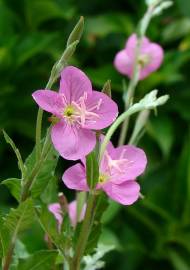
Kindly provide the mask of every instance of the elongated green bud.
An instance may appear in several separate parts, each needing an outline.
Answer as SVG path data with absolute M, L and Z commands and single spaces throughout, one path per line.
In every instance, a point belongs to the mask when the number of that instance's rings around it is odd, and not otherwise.
M 68 46 L 67 47 L 64 52 L 58 64 L 61 63 L 59 64 L 64 64 L 68 62 L 68 61 L 73 55 L 79 42 L 79 40 L 76 40 Z
M 85 17 L 81 16 L 78 22 L 74 28 L 69 36 L 68 40 L 67 41 L 67 47 L 71 45 L 74 42 L 78 40 L 79 42 L 82 35 L 84 27 L 84 18 Z
M 52 69 L 50 79 L 52 79 L 54 81 L 59 77 L 61 72 L 64 68 L 65 67 L 66 67 L 68 62 L 74 53 L 76 49 L 76 47 L 79 42 L 78 40 L 74 42 L 66 48 L 61 57 L 54 65 Z

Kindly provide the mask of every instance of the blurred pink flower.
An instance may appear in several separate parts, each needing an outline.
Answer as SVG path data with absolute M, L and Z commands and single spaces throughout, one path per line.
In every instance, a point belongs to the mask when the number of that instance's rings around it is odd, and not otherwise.
M 69 202 L 68 209 L 68 213 L 72 226 L 75 227 L 77 223 L 77 204 L 76 200 L 70 203 Z M 61 213 L 61 208 L 59 203 L 53 203 L 48 206 L 49 211 L 53 214 L 58 222 L 59 226 L 61 226 L 63 219 Z M 85 215 L 86 208 L 86 204 L 85 203 L 80 214 L 79 222 L 83 220 Z
M 90 80 L 82 71 L 77 68 L 72 66 L 67 66 L 61 74 L 61 77 L 59 93 L 49 90 L 38 90 L 34 92 L 32 96 L 36 102 L 42 109 L 51 113 L 58 119 L 58 123 L 53 126 L 51 132 L 51 136 L 54 146 L 61 156 L 70 160 L 77 160 L 86 155 L 93 150 L 96 142 L 96 138 L 94 130 L 100 130 L 110 125 L 114 121 L 117 116 L 118 112 L 117 104 L 106 95 L 100 92 L 92 90 L 92 86 Z
M 148 76 L 150 74 L 159 68 L 163 60 L 164 53 L 162 47 L 159 45 L 155 43 L 150 42 L 149 38 L 143 37 L 142 42 L 140 48 L 140 54 L 138 59 L 138 63 L 141 65 L 139 79 L 142 80 Z M 132 77 L 133 73 L 135 58 L 135 50 L 137 43 L 137 38 L 136 34 L 132 34 L 129 38 L 126 43 L 125 48 L 117 53 L 115 57 L 114 62 L 115 67 L 121 74 L 126 75 L 130 78 Z
M 123 205 L 129 205 L 134 203 L 139 197 L 140 187 L 136 180 L 134 179 L 144 172 L 147 163 L 147 159 L 145 154 L 143 150 L 134 146 L 130 145 L 122 146 L 115 148 L 109 143 L 102 159 L 100 166 L 100 170 L 99 181 L 96 187 L 97 190 L 101 189 L 112 199 Z M 86 177 L 85 165 L 79 163 L 66 170 L 63 176 L 63 181 L 68 188 L 78 190 L 87 191 L 88 189 Z

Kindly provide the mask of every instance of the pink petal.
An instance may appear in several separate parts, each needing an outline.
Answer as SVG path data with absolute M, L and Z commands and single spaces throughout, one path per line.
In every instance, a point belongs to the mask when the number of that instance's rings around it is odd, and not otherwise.
M 60 95 L 57 93 L 53 91 L 49 90 L 36 90 L 32 95 L 32 96 L 36 102 L 42 109 L 55 115 L 59 117 L 59 115 L 60 117 L 63 110 L 64 106 L 64 105 L 63 101 Z
M 90 130 L 86 130 L 79 127 L 73 126 L 66 123 L 62 121 L 58 123 L 52 127 L 51 135 L 52 141 L 56 150 L 58 151 L 60 155 L 66 159 L 71 160 L 76 160 L 81 158 L 85 156 L 92 151 L 95 146 L 96 142 L 96 137 L 94 132 Z
M 144 79 L 146 77 L 151 73 L 158 69 L 162 63 L 163 61 L 164 54 L 163 50 L 161 46 L 155 43 L 150 43 L 149 46 L 148 46 L 144 49 L 142 53 L 149 55 L 150 59 L 150 62 L 143 68 L 142 69 L 140 73 L 140 79 Z
M 87 191 L 88 189 L 87 183 L 86 180 L 86 174 L 84 166 L 79 163 L 75 165 L 66 170 L 64 174 L 63 175 L 62 179 L 64 183 L 68 188 L 76 190 Z
M 62 218 L 60 204 L 58 203 L 52 203 L 54 204 L 50 204 L 48 207 L 49 211 L 54 215 L 60 226 L 61 224 L 63 219 Z
M 91 83 L 89 79 L 85 74 L 84 72 L 83 72 L 79 69 L 73 66 L 68 66 L 62 71 L 61 75 L 60 88 L 59 92 L 65 95 L 67 101 L 70 103 L 73 101 L 78 101 L 79 98 L 84 95 L 84 92 L 89 93 L 93 92 L 92 91 L 92 87 Z
M 115 149 L 111 141 L 110 140 L 106 147 L 106 150 L 109 154 L 110 155 L 113 153 L 115 153 Z M 100 171 L 103 172 L 104 172 L 104 169 L 107 168 L 107 158 L 106 160 L 105 155 L 103 155 L 100 166 Z M 100 139 L 101 143 L 103 143 L 105 136 L 103 135 L 101 135 Z
M 102 186 L 102 188 L 110 198 L 119 203 L 125 205 L 130 205 L 134 203 L 139 197 L 139 195 L 140 187 L 138 183 L 132 180 L 123 183 L 119 185 L 117 185 L 108 181 L 107 183 Z
M 91 113 L 91 112 L 95 114 L 95 116 L 90 118 L 88 121 L 88 115 L 84 126 L 84 127 L 90 129 L 100 130 L 108 126 L 114 122 L 118 114 L 118 108 L 116 103 L 110 98 L 106 95 L 102 93 L 97 91 L 93 91 L 91 95 L 87 99 L 85 103 L 87 111 Z
M 127 159 L 126 164 L 124 164 L 121 168 L 123 172 L 120 174 L 121 173 L 116 173 L 112 176 L 111 181 L 117 184 L 119 184 L 128 180 L 134 179 L 143 173 L 145 169 L 147 164 L 147 160 L 146 155 L 143 150 L 134 146 L 130 145 L 125 145 L 116 148 L 110 153 L 109 153 L 112 159 L 116 160 Z
M 77 222 L 77 204 L 76 200 L 75 200 L 70 203 L 69 202 L 68 208 L 68 212 L 71 223 L 73 227 L 75 227 Z M 49 211 L 54 215 L 59 224 L 59 226 L 61 226 L 63 219 L 61 213 L 61 208 L 59 203 L 53 203 L 48 206 Z M 84 204 L 80 214 L 79 221 L 80 223 L 84 218 L 84 217 L 86 209 L 86 204 Z
M 141 80 L 148 76 L 149 74 L 153 72 L 159 68 L 163 60 L 163 50 L 160 45 L 159 45 L 155 43 L 151 43 L 149 39 L 145 37 L 142 38 L 140 49 L 140 56 L 144 56 L 150 58 L 150 61 L 143 67 L 141 67 L 141 70 L 139 76 L 139 80 Z M 117 70 L 122 74 L 126 75 L 130 78 L 132 77 L 133 73 L 133 69 L 135 58 L 135 53 L 137 42 L 137 36 L 138 35 L 134 34 L 129 37 L 129 38 L 126 43 L 125 49 L 117 53 L 114 62 L 114 64 Z
M 75 227 L 77 223 L 77 202 L 75 199 L 74 201 L 69 204 L 69 216 L 73 227 Z M 80 214 L 79 220 L 78 221 L 80 222 L 84 219 L 86 208 L 86 204 L 84 204 Z
M 127 52 L 129 57 L 131 58 L 131 56 L 134 62 L 135 51 L 137 43 L 137 36 L 136 34 L 132 34 L 128 39 L 126 43 L 126 44 L 125 48 Z M 143 38 L 141 44 L 140 51 L 142 51 L 145 47 L 146 49 L 148 45 L 149 47 L 150 42 L 148 38 L 144 37 Z
M 131 79 L 133 72 L 133 59 L 132 59 L 129 57 L 126 49 L 119 51 L 116 55 L 114 61 L 114 65 L 115 67 L 121 74 L 129 76 Z

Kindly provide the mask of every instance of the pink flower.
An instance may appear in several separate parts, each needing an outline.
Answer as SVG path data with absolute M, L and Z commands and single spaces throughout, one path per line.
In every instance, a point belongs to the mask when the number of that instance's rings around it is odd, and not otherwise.
M 61 75 L 60 88 L 58 93 L 50 90 L 39 90 L 33 93 L 33 97 L 36 102 L 42 109 L 51 113 L 58 118 L 58 122 L 52 127 L 51 136 L 54 146 L 61 156 L 67 159 L 76 160 L 86 155 L 93 150 L 96 142 L 96 138 L 94 130 L 100 130 L 110 125 L 114 121 L 117 116 L 118 112 L 117 104 L 106 95 L 100 92 L 94 91 L 93 92 L 91 83 L 87 76 L 82 71 L 77 68 L 72 66 L 68 66 L 63 71 Z
M 107 148 L 101 162 L 100 167 L 99 181 L 96 187 L 97 190 L 101 189 L 112 199 L 123 205 L 129 205 L 134 203 L 139 197 L 140 186 L 135 180 L 138 176 L 144 172 L 147 162 L 146 156 L 143 150 L 134 146 L 130 145 L 122 146 L 116 148 L 110 143 Z M 79 163 L 66 170 L 63 176 L 63 181 L 68 188 L 77 190 L 88 191 L 88 185 L 87 187 L 86 177 L 85 166 Z
M 163 50 L 161 46 L 155 43 L 150 42 L 148 38 L 144 37 L 141 44 L 140 49 L 140 54 L 138 59 L 138 63 L 139 63 L 141 67 L 140 72 L 139 79 L 142 80 L 148 76 L 149 74 L 153 72 L 159 68 L 163 60 L 163 56 L 164 54 Z M 114 60 L 114 64 L 116 68 L 121 74 L 126 75 L 130 78 L 132 77 L 133 73 L 135 57 L 135 50 L 137 42 L 137 38 L 136 34 L 132 34 L 129 38 L 126 43 L 125 48 L 117 53 Z
M 72 202 L 68 205 L 68 213 L 72 226 L 75 227 L 77 223 L 77 205 L 76 200 Z M 61 226 L 63 219 L 61 213 L 61 208 L 59 203 L 52 203 L 54 204 L 50 204 L 48 208 L 51 213 L 53 213 L 53 214 L 58 222 L 59 226 Z M 80 217 L 78 221 L 80 222 L 84 219 L 86 208 L 86 204 L 85 204 L 82 209 L 81 214 L 80 212 Z

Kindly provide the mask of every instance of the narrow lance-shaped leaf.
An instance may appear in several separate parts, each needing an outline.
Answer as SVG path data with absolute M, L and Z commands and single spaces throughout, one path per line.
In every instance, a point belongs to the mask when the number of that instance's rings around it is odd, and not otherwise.
M 7 253 L 8 247 L 9 249 L 9 245 L 11 238 L 11 234 L 8 229 L 4 224 L 4 222 L 2 214 L 0 212 L 0 255 L 1 255 L 0 257 L 5 257 Z
M 99 168 L 96 154 L 95 152 L 91 152 L 86 158 L 86 176 L 88 185 L 90 189 L 93 189 L 96 185 L 98 183 L 99 175 Z
M 5 131 L 3 129 L 3 134 L 6 142 L 11 145 L 12 148 L 16 156 L 18 161 L 18 165 L 20 170 L 22 174 L 23 177 L 25 173 L 25 168 L 23 163 L 21 155 L 18 149 L 13 141 Z
M 59 239 L 58 224 L 55 218 L 52 213 L 48 210 L 46 206 L 44 206 L 39 209 L 36 209 L 36 211 L 38 218 L 39 222 L 41 226 L 53 243 L 57 246 L 59 246 Z

